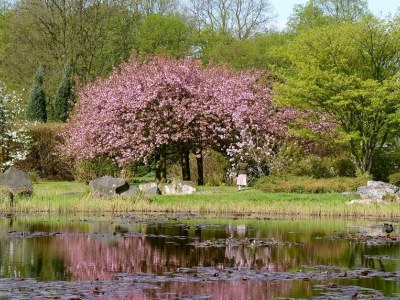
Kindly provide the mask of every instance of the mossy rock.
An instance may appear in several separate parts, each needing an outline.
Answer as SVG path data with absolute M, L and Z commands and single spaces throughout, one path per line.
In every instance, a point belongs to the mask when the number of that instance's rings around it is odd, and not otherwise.
M 386 202 L 400 202 L 400 196 L 397 192 L 396 194 L 386 194 L 381 198 Z
M 0 203 L 12 204 L 14 199 L 14 195 L 12 191 L 11 191 L 9 187 L 5 186 L 0 186 Z

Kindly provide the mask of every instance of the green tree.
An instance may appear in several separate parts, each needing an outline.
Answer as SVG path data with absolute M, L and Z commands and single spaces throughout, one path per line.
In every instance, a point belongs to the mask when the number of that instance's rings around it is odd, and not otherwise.
M 1 0 L 0 3 L 0 64 L 4 56 L 6 47 L 7 39 L 9 35 L 9 28 L 10 20 L 13 14 L 12 7 L 12 3 L 9 1 Z
M 116 1 L 106 0 L 22 0 L 16 1 L 8 0 L 0 0 L 1 2 L 16 2 L 9 8 L 10 16 L 7 20 L 4 40 L 2 36 L 2 22 L 0 16 L 0 76 L 9 86 L 27 97 L 26 87 L 31 84 L 31 77 L 37 67 L 45 62 L 46 78 L 44 85 L 48 98 L 54 99 L 66 63 L 71 62 L 74 68 L 74 76 L 84 84 L 91 81 L 95 78 L 107 76 L 113 68 L 129 58 L 134 49 L 139 26 L 149 14 L 171 15 L 177 12 L 177 0 L 120 0 Z
M 67 120 L 72 107 L 72 103 L 75 101 L 74 84 L 72 73 L 72 68 L 70 64 L 67 64 L 65 68 L 63 77 L 58 88 L 56 96 L 54 103 L 53 116 L 54 121 L 60 121 L 64 122 Z
M 35 121 L 46 122 L 47 120 L 46 102 L 45 93 L 43 89 L 44 73 L 43 68 L 39 68 L 34 78 L 34 82 L 32 86 L 30 96 L 28 100 L 27 109 L 27 119 L 31 121 Z
M 148 54 L 157 54 L 162 53 L 174 56 L 175 57 L 182 57 L 188 54 L 191 44 L 191 40 L 192 28 L 187 24 L 178 16 L 165 16 L 158 14 L 154 14 L 146 17 L 146 18 L 138 30 L 137 45 L 137 49 L 139 53 Z
M 236 39 L 228 35 L 217 34 L 206 30 L 201 33 L 198 38 L 198 45 L 201 50 L 199 55 L 206 64 L 210 62 L 227 64 L 237 69 L 242 69 L 255 68 L 272 70 L 278 62 L 275 60 L 277 56 L 271 55 L 275 48 L 284 44 L 291 38 L 290 34 L 283 32 L 276 32 L 272 31 L 263 35 L 259 35 L 246 39 Z
M 307 109 L 313 109 L 329 115 L 334 119 L 342 132 L 343 139 L 348 145 L 357 167 L 361 172 L 371 172 L 376 155 L 387 146 L 388 141 L 399 136 L 398 127 L 399 102 L 400 92 L 399 72 L 400 62 L 400 41 L 399 37 L 400 27 L 398 23 L 380 20 L 369 16 L 361 22 L 355 23 L 344 23 L 312 29 L 303 32 L 292 42 L 285 46 L 286 51 L 283 58 L 291 65 L 285 71 L 284 76 L 286 81 L 278 85 L 275 93 L 278 99 L 282 103 L 294 105 Z
M 288 26 L 290 30 L 297 32 L 319 26 L 324 26 L 331 22 L 335 23 L 356 21 L 369 14 L 367 1 L 363 0 L 310 0 L 304 4 L 298 4 L 294 6 L 293 11 L 288 21 Z
M 55 97 L 58 85 L 63 75 L 64 66 L 69 62 L 74 66 L 74 73 L 81 83 L 87 83 L 97 77 L 107 76 L 112 69 L 131 55 L 137 33 L 137 28 L 144 18 L 144 4 L 138 5 L 139 1 L 124 0 L 118 1 L 88 0 L 79 1 L 75 0 L 66 0 L 62 1 L 48 0 L 39 1 L 33 0 L 21 0 L 14 8 L 8 22 L 7 31 L 7 36 L 0 48 L 4 47 L 4 55 L 0 57 L 0 75 L 9 87 L 22 92 L 31 82 L 31 75 L 37 67 L 45 62 L 46 75 L 45 90 L 50 99 Z

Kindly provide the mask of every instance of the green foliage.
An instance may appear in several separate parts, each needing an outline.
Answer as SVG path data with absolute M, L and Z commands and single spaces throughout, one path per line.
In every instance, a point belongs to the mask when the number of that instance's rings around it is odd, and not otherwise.
M 283 45 L 291 38 L 291 34 L 276 32 L 269 32 L 263 35 L 258 35 L 254 37 L 240 40 L 235 39 L 229 35 L 219 34 L 206 30 L 202 30 L 197 36 L 196 43 L 200 49 L 198 55 L 205 63 L 220 63 L 229 65 L 237 69 L 243 69 L 256 68 L 273 70 L 274 66 L 281 63 L 278 56 L 272 54 L 276 47 Z
M 39 177 L 43 179 L 58 180 L 73 180 L 73 166 L 72 162 L 58 153 L 58 147 L 60 146 L 61 138 L 59 134 L 63 130 L 64 126 L 63 124 L 55 123 L 39 123 L 30 126 L 28 133 L 32 140 L 30 150 L 25 159 L 15 164 L 22 169 L 35 173 Z
M 271 175 L 279 176 L 284 175 L 307 176 L 315 178 L 349 177 L 356 177 L 356 168 L 354 163 L 350 157 L 347 149 L 336 143 L 331 140 L 328 146 L 327 141 L 321 142 L 321 137 L 317 144 L 313 144 L 311 149 L 308 143 L 305 148 L 297 143 L 292 143 L 288 142 L 283 145 L 275 156 L 271 157 L 269 166 Z
M 204 184 L 210 186 L 221 186 L 227 184 L 227 174 L 229 163 L 227 157 L 218 152 L 214 151 L 209 151 L 203 154 L 204 181 Z M 197 166 L 195 157 L 193 154 L 191 161 L 191 176 L 193 181 L 197 182 L 198 178 L 197 173 Z
M 301 158 L 297 161 L 294 161 L 287 167 L 286 172 L 297 176 L 309 176 L 317 179 L 320 178 L 347 177 L 355 177 L 356 173 L 355 165 L 351 161 L 349 158 L 341 157 L 337 158 L 329 157 L 307 156 L 308 157 Z
M 400 172 L 398 172 L 390 174 L 388 178 L 389 182 L 390 183 L 395 185 L 400 186 Z
M 355 191 L 357 188 L 366 184 L 366 180 L 363 178 L 339 177 L 324 179 L 316 179 L 306 176 L 266 176 L 261 178 L 255 183 L 254 187 L 265 192 L 282 193 L 323 193 L 342 192 Z
M 3 57 L 5 49 L 7 35 L 8 33 L 8 28 L 9 20 L 12 14 L 11 12 L 4 12 L 0 11 L 0 60 L 1 62 L 1 57 Z
M 155 168 L 154 159 L 155 158 L 151 157 L 150 158 L 146 164 L 142 162 L 133 162 L 123 166 L 120 176 L 126 180 L 131 183 L 139 183 L 154 182 L 155 178 Z
M 296 4 L 293 9 L 293 13 L 290 16 L 288 22 L 288 26 L 292 31 L 299 32 L 318 26 L 325 25 L 329 22 L 328 21 L 322 10 L 315 6 L 311 0 L 305 4 Z
M 65 122 L 68 117 L 72 107 L 72 103 L 75 102 L 74 83 L 72 76 L 72 68 L 70 64 L 67 64 L 65 68 L 63 77 L 58 88 L 54 104 L 53 115 L 53 120 Z
M 155 170 L 154 159 L 150 158 L 148 162 L 149 163 L 145 164 L 140 162 L 131 163 L 124 166 L 124 171 L 129 179 L 129 177 L 143 177 Z
M 374 179 L 374 180 L 378 180 L 388 182 L 390 174 L 397 173 L 400 169 L 400 144 L 396 141 L 393 143 L 387 143 L 385 146 L 384 151 L 377 153 L 374 159 L 374 163 L 372 168 L 371 173 Z
M 188 53 L 190 45 L 191 33 L 191 29 L 179 16 L 165 16 L 157 14 L 147 16 L 143 23 L 138 29 L 137 48 L 140 54 L 166 54 L 175 57 L 183 57 Z
M 39 68 L 35 76 L 27 106 L 27 120 L 34 121 L 45 122 L 47 121 L 47 117 L 46 102 L 45 93 L 43 89 L 44 73 L 43 69 Z
M 303 108 L 319 110 L 328 115 L 332 116 L 342 131 L 342 140 L 348 144 L 358 169 L 363 172 L 370 172 L 372 167 L 375 154 L 380 151 L 385 144 L 397 135 L 398 121 L 398 99 L 400 95 L 400 83 L 397 79 L 396 73 L 399 69 L 397 54 L 400 43 L 397 37 L 400 27 L 394 23 L 385 22 L 372 18 L 366 18 L 360 23 L 346 23 L 310 29 L 301 33 L 285 49 L 284 56 L 291 65 L 285 72 L 286 82 L 278 85 L 276 90 L 277 100 L 286 105 L 294 105 Z
M 367 1 L 363 0 L 311 0 L 304 4 L 299 4 L 295 5 L 291 16 L 289 17 L 288 26 L 292 31 L 299 32 L 312 28 L 324 26 L 330 23 L 354 22 L 368 15 L 368 6 Z
M 112 160 L 108 158 L 97 158 L 92 160 L 82 160 L 78 162 L 75 167 L 75 180 L 82 182 L 88 183 L 89 181 L 106 175 L 114 177 L 120 177 L 120 170 L 117 164 Z
M 62 76 L 64 66 L 69 62 L 74 66 L 74 73 L 79 81 L 84 84 L 98 77 L 107 76 L 113 68 L 119 65 L 123 61 L 129 58 L 134 48 L 134 40 L 137 35 L 137 28 L 144 17 L 142 12 L 138 11 L 138 3 L 126 0 L 118 1 L 63 1 L 63 5 L 55 1 L 38 2 L 34 0 L 19 1 L 10 12 L 11 17 L 7 19 L 6 36 L 3 43 L 0 39 L 0 51 L 4 48 L 4 55 L 0 55 L 1 66 L 0 75 L 8 85 L 21 93 L 30 85 L 33 73 L 39 64 L 45 63 L 46 75 L 45 89 L 48 99 L 54 99 Z

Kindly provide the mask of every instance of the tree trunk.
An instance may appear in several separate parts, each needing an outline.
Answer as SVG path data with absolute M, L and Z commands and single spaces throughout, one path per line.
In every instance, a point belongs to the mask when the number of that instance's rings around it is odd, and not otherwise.
M 200 152 L 200 153 L 196 155 L 197 166 L 198 174 L 198 185 L 200 186 L 204 185 L 204 176 L 203 159 L 202 152 Z
M 190 181 L 191 180 L 190 167 L 190 161 L 189 154 L 190 154 L 188 150 L 185 150 L 181 152 L 181 161 L 182 175 L 182 179 Z
M 167 182 L 167 175 L 166 158 L 166 147 L 164 144 L 162 147 L 161 145 L 160 160 L 160 166 L 161 178 L 161 182 Z
M 155 154 L 155 164 L 156 182 L 159 183 L 160 183 L 162 178 L 161 177 L 161 161 L 160 157 L 161 157 L 160 153 L 160 149 L 156 149 Z

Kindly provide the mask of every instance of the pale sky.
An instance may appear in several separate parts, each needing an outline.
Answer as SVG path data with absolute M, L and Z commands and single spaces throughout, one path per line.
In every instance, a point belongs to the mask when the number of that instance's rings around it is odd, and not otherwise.
M 269 0 L 273 7 L 274 11 L 277 16 L 277 21 L 276 25 L 277 29 L 282 29 L 286 26 L 287 19 L 292 12 L 295 4 L 305 4 L 308 0 Z M 375 15 L 379 15 L 383 17 L 389 14 L 389 13 L 394 14 L 400 6 L 400 0 L 368 0 L 368 5 L 370 9 Z

